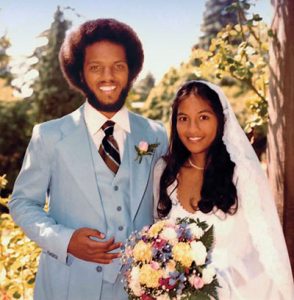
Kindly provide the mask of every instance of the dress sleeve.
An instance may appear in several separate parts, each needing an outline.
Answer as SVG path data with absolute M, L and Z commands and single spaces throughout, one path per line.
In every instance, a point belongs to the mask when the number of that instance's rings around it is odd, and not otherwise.
M 160 158 L 157 162 L 154 168 L 153 185 L 153 217 L 155 222 L 159 220 L 159 217 L 157 211 L 157 206 L 159 201 L 160 187 L 160 179 L 166 164 L 163 158 Z

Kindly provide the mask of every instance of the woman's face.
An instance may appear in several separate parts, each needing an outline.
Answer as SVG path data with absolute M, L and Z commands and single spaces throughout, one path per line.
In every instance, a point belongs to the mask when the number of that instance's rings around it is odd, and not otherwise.
M 209 148 L 213 142 L 216 136 L 217 132 L 218 123 L 216 115 L 210 105 L 208 101 L 203 100 L 201 97 L 191 94 L 181 101 L 178 108 L 177 119 L 177 124 L 176 128 L 180 139 L 187 149 L 193 154 L 204 154 L 206 155 Z

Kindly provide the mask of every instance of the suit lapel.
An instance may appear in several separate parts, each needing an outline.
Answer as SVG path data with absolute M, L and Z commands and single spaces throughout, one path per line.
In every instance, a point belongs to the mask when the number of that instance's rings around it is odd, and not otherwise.
M 59 148 L 63 153 L 63 157 L 71 171 L 71 173 L 76 185 L 83 191 L 85 198 L 98 213 L 101 214 L 102 208 L 101 198 L 98 189 L 92 156 L 91 149 L 91 143 L 84 120 L 83 113 L 83 106 L 82 108 L 74 112 L 71 117 L 72 123 L 65 123 L 61 130 L 63 131 L 64 137 Z M 82 202 L 85 199 L 81 199 Z
M 144 156 L 140 164 L 138 160 L 135 160 L 137 156 L 137 153 L 135 149 L 135 145 L 137 146 L 143 140 L 149 143 L 155 143 L 155 136 L 150 131 L 145 122 L 137 122 L 135 115 L 130 114 L 131 133 L 128 137 L 129 162 L 130 174 L 130 181 L 131 209 L 131 216 L 133 221 L 143 197 L 150 174 L 151 167 L 154 155 L 149 156 L 149 155 Z M 149 200 L 152 201 L 152 199 Z

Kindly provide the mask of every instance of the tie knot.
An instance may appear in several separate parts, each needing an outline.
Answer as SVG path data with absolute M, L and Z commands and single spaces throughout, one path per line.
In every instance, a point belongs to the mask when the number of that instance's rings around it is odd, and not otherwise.
M 112 121 L 109 120 L 107 121 L 103 124 L 101 128 L 102 128 L 106 136 L 110 136 L 114 134 L 113 133 L 115 123 Z

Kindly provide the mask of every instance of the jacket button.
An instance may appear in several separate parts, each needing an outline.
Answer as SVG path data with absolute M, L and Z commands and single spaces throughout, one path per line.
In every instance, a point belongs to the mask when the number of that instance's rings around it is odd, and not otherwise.
M 121 211 L 122 209 L 122 207 L 121 206 L 117 206 L 117 211 Z
M 119 231 L 121 231 L 125 228 L 122 226 L 120 226 L 118 227 Z
M 102 272 L 102 266 L 97 266 L 96 269 L 97 272 Z
M 118 191 L 119 187 L 118 186 L 114 186 L 114 190 L 117 191 Z

